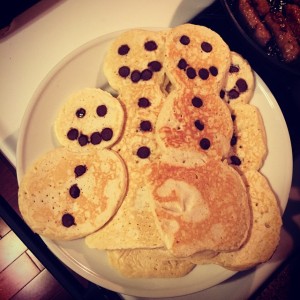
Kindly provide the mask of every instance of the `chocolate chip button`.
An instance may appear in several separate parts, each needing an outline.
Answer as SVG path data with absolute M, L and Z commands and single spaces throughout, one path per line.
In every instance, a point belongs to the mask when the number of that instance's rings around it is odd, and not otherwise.
M 62 218 L 62 223 L 64 227 L 71 227 L 73 225 L 77 225 L 75 224 L 75 220 L 74 218 L 71 214 L 67 213 L 63 215 Z
M 131 74 L 131 79 L 133 83 L 137 83 L 141 78 L 141 72 L 137 70 L 134 70 Z
M 187 77 L 190 79 L 194 79 L 196 76 L 197 75 L 195 69 L 191 67 L 188 67 L 186 71 Z
M 148 51 L 153 51 L 157 49 L 157 45 L 155 41 L 147 41 L 144 45 L 145 49 Z
M 153 62 L 149 62 L 148 65 L 148 66 L 150 69 L 151 70 L 154 72 L 159 72 L 161 70 L 162 66 L 162 64 L 158 61 L 151 61 Z
M 75 199 L 79 197 L 80 195 L 80 190 L 77 185 L 78 184 L 75 184 L 71 186 L 69 190 L 69 193 L 71 197 Z
M 184 35 L 183 34 L 180 38 L 180 43 L 184 45 L 188 45 L 190 42 L 190 38 L 188 36 Z
M 238 98 L 240 94 L 239 91 L 238 91 L 235 89 L 231 89 L 228 93 L 229 100 L 230 99 L 234 99 Z
M 82 108 L 79 108 L 76 112 L 76 116 L 79 118 L 83 118 L 85 116 L 86 112 L 86 110 Z
M 210 72 L 213 77 L 214 75 L 214 77 L 218 75 L 218 70 L 215 66 L 211 66 L 210 68 L 209 66 L 209 72 Z
M 178 68 L 182 70 L 185 70 L 186 69 L 188 65 L 185 59 L 181 58 L 183 59 L 180 59 L 177 65 Z
M 83 134 L 81 134 L 78 138 L 78 144 L 79 142 L 80 146 L 84 146 L 88 144 L 89 140 L 88 141 L 88 136 Z
M 137 151 L 137 156 L 143 159 L 148 158 L 150 155 L 150 149 L 147 147 L 145 146 L 140 147 Z
M 93 132 L 95 133 L 92 133 L 91 138 L 91 144 L 96 145 L 100 144 L 102 140 L 102 136 L 101 133 L 97 132 Z
M 204 125 L 200 120 L 196 120 L 194 123 L 195 127 L 199 130 L 202 131 L 204 129 Z
M 139 98 L 138 101 L 138 106 L 142 108 L 146 108 L 150 106 L 151 104 L 151 102 L 149 101 L 150 100 L 144 97 L 141 98 Z
M 130 68 L 126 66 L 121 66 L 123 67 L 120 67 L 118 72 L 121 77 L 126 78 L 128 75 L 129 77 L 130 72 Z
M 68 131 L 67 136 L 69 140 L 77 140 L 79 133 L 79 131 L 77 129 L 73 128 L 72 128 Z
M 241 165 L 241 160 L 236 156 L 234 155 L 230 157 L 231 162 L 233 165 L 237 165 L 237 166 Z
M 193 97 L 192 101 L 192 105 L 197 108 L 200 108 L 203 104 L 202 98 L 201 100 L 199 97 Z
M 207 69 L 203 68 L 201 68 L 198 73 L 199 77 L 203 80 L 204 80 L 208 79 L 209 75 L 209 71 Z
M 85 165 L 80 165 L 76 166 L 74 170 L 75 176 L 75 177 L 79 177 L 81 176 L 86 172 L 87 168 Z
M 107 109 L 106 105 L 101 105 L 97 107 L 96 112 L 99 117 L 104 117 L 107 113 Z
M 210 43 L 206 42 L 202 42 L 201 44 L 201 48 L 204 52 L 208 52 L 207 53 L 212 51 L 212 45 Z
M 108 141 L 112 139 L 113 135 L 113 130 L 110 128 L 104 128 L 101 133 L 102 138 L 104 141 Z
M 129 51 L 130 49 L 128 45 L 124 44 L 125 45 L 121 45 L 118 49 L 118 54 L 121 55 L 126 55 Z
M 201 138 L 199 145 L 200 143 L 200 147 L 204 150 L 208 150 L 210 147 L 210 143 L 209 139 L 205 138 L 203 138 L 202 140 Z
M 141 79 L 145 81 L 147 81 L 151 79 L 153 74 L 153 72 L 151 70 L 147 69 L 146 69 L 142 71 L 141 75 Z
M 243 79 L 241 78 L 237 80 L 236 83 L 237 89 L 238 87 L 239 92 L 243 93 L 244 92 L 248 89 L 248 87 L 247 82 Z
M 140 130 L 143 131 L 151 131 L 152 129 L 152 125 L 150 121 L 142 121 L 140 124 Z

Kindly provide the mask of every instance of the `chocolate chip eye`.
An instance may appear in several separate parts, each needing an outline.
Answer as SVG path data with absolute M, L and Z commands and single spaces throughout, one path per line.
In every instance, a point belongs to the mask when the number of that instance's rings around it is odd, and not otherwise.
M 148 51 L 153 51 L 157 49 L 157 45 L 155 41 L 147 41 L 144 45 L 145 49 Z
M 210 143 L 209 139 L 205 138 L 203 138 L 202 140 L 201 138 L 199 145 L 200 143 L 200 147 L 204 150 L 208 150 L 210 147 Z
M 96 111 L 98 116 L 101 117 L 105 116 L 107 113 L 107 107 L 105 105 L 101 105 L 99 106 L 98 106 Z
M 241 78 L 236 81 L 236 85 L 238 88 L 239 92 L 241 92 L 241 93 L 246 91 L 248 88 L 247 82 L 243 79 Z
M 138 101 L 138 106 L 142 108 L 146 108 L 150 106 L 151 104 L 151 102 L 149 101 L 150 100 L 144 97 L 141 98 L 139 98 Z
M 62 223 L 64 227 L 71 227 L 72 225 L 76 225 L 75 222 L 74 218 L 71 214 L 67 213 L 63 215 L 62 218 Z
M 86 112 L 86 110 L 82 108 L 79 108 L 76 112 L 76 116 L 79 118 L 83 118 L 85 116 Z
M 137 151 L 137 156 L 143 159 L 148 158 L 150 154 L 151 153 L 149 148 L 145 146 L 140 147 Z
M 208 52 L 207 53 L 212 51 L 212 45 L 210 43 L 206 42 L 202 42 L 201 44 L 201 48 L 204 52 Z
M 184 45 L 188 45 L 190 42 L 190 38 L 188 36 L 184 35 L 183 34 L 180 38 L 180 43 Z
M 120 55 L 124 55 L 128 54 L 128 53 L 130 49 L 128 45 L 124 44 L 125 45 L 121 45 L 118 49 L 118 54 Z
M 80 190 L 77 185 L 78 184 L 75 184 L 71 186 L 69 190 L 69 193 L 71 197 L 75 199 L 79 197 L 80 195 Z
M 194 97 L 192 100 L 192 105 L 197 108 L 200 108 L 203 104 L 202 98 L 201 100 L 199 97 Z
M 239 67 L 235 65 L 231 65 L 229 69 L 230 74 L 231 73 L 235 73 L 239 72 Z
M 204 125 L 200 120 L 196 120 L 194 123 L 195 127 L 199 130 L 202 131 L 204 129 Z
M 79 177 L 81 176 L 86 172 L 87 168 L 85 165 L 80 165 L 76 166 L 74 170 L 75 176 L 75 177 Z

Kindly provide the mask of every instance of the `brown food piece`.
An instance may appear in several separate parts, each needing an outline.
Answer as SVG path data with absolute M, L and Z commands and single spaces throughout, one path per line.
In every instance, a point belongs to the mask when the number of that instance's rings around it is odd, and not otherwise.
M 277 45 L 282 55 L 282 59 L 286 62 L 290 62 L 298 58 L 300 51 L 298 43 L 291 30 L 284 17 L 279 11 L 275 13 L 271 13 L 267 14 L 265 18 L 265 22 L 272 32 L 275 39 Z
M 268 1 L 266 0 L 252 0 L 253 5 L 255 8 L 260 17 L 265 17 L 270 11 L 270 5 Z
M 287 4 L 285 8 L 286 15 L 287 21 L 293 33 L 298 40 L 298 43 L 300 43 L 300 7 L 294 4 Z M 299 2 L 300 4 L 300 1 Z
M 254 37 L 258 42 L 261 46 L 266 46 L 267 44 L 271 39 L 271 35 L 270 33 L 260 19 L 256 11 L 252 5 L 251 4 L 249 0 L 240 0 L 239 3 L 239 10 L 244 19 L 244 20 L 249 28 L 252 32 L 254 36 Z

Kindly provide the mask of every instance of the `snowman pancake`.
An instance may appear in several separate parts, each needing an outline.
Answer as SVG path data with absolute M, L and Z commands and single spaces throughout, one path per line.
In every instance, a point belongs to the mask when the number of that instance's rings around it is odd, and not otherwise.
M 61 145 L 67 147 L 73 151 L 83 151 L 93 149 L 101 149 L 111 147 L 118 139 L 122 131 L 124 120 L 124 112 L 119 101 L 108 93 L 102 90 L 94 88 L 86 88 L 71 95 L 59 112 L 54 125 L 56 136 Z
M 69 240 L 82 237 L 98 229 L 108 222 L 115 213 L 123 200 L 127 185 L 127 177 L 126 168 L 122 160 L 117 154 L 112 151 L 104 149 L 100 151 L 77 153 L 69 151 L 66 147 L 59 147 L 41 156 L 31 167 L 26 173 L 21 182 L 19 190 L 19 207 L 23 217 L 32 230 L 37 233 L 54 240 Z

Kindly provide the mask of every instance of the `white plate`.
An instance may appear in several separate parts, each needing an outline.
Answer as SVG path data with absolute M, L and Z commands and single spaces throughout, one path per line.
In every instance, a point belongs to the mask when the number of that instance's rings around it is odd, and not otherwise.
M 82 46 L 71 53 L 56 66 L 41 83 L 30 102 L 21 125 L 17 151 L 17 172 L 19 181 L 31 163 L 40 155 L 57 146 L 54 140 L 52 126 L 58 110 L 66 98 L 74 91 L 87 87 L 100 87 L 104 89 L 109 89 L 108 84 L 101 70 L 104 56 L 109 45 L 120 32 L 116 32 L 98 38 Z M 105 288 L 129 295 L 139 296 L 166 297 L 178 296 L 196 292 L 213 286 L 232 276 L 235 273 L 214 265 L 198 266 L 187 276 L 177 279 L 125 279 L 109 266 L 104 252 L 86 247 L 83 239 L 65 242 L 54 242 L 44 238 L 45 243 L 57 257 L 73 270 L 85 278 Z M 276 101 L 267 87 L 256 74 L 257 83 L 252 103 L 258 106 L 262 114 L 267 134 L 269 153 L 262 170 L 269 180 L 279 200 L 283 212 L 286 205 L 290 188 L 292 172 L 292 155 L 289 134 L 282 114 Z

